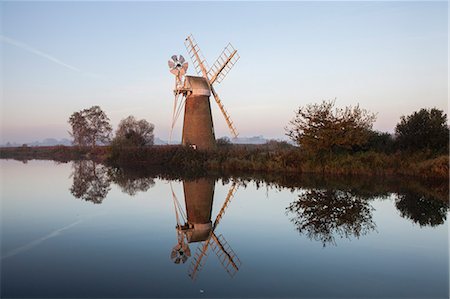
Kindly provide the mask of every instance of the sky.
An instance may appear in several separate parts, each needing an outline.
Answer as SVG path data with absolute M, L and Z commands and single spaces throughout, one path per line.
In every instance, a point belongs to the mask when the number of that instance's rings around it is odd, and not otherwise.
M 109 2 L 26 2 L 4 1 L 0 4 L 1 20 L 0 52 L 1 62 L 1 129 L 0 142 L 29 142 L 46 138 L 68 138 L 70 128 L 67 121 L 73 112 L 98 104 L 106 113 L 115 129 L 120 120 L 130 115 L 154 123 L 156 137 L 168 140 L 172 118 L 174 77 L 169 72 L 167 62 L 172 54 L 182 54 L 189 60 L 184 44 L 187 35 L 193 34 L 210 66 L 230 41 L 241 57 L 223 82 L 214 85 L 242 137 L 262 135 L 267 138 L 286 139 L 285 128 L 299 106 L 335 99 L 338 107 L 358 105 L 378 115 L 373 129 L 392 133 L 400 118 L 422 108 L 437 108 L 448 112 L 448 2 Z M 211 99 L 216 137 L 230 136 L 227 125 L 215 102 Z M 181 139 L 182 119 L 178 119 L 172 139 Z M 196 73 L 191 64 L 187 74 Z

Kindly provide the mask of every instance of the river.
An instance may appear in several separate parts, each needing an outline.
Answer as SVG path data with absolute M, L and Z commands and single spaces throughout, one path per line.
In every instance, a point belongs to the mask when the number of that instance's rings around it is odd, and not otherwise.
M 371 178 L 333 179 L 307 177 L 290 185 L 265 182 L 264 178 L 259 180 L 210 177 L 171 180 L 120 171 L 89 161 L 83 161 L 57 164 L 51 161 L 27 161 L 1 160 L 1 297 L 54 298 L 143 298 L 216 297 L 375 298 L 444 298 L 449 296 L 449 270 L 448 187 L 429 186 L 408 181 L 375 180 Z

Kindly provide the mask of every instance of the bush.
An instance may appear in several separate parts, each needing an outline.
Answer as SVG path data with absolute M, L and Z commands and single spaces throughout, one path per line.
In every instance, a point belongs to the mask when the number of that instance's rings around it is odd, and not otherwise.
M 154 139 L 154 125 L 150 123 L 143 119 L 141 120 L 136 120 L 133 116 L 129 116 L 126 118 L 121 120 L 112 143 L 114 147 L 121 146 L 129 147 L 138 146 L 138 147 L 143 146 L 153 145 Z
M 364 147 L 367 150 L 371 150 L 376 152 L 391 153 L 394 151 L 395 147 L 395 142 L 393 137 L 391 134 L 384 132 L 372 131 L 369 133 L 369 137 L 367 143 Z
M 407 116 L 402 116 L 400 121 L 395 128 L 396 136 L 396 143 L 399 149 L 413 151 L 427 149 L 431 150 L 434 152 L 447 152 L 449 147 L 449 129 L 447 123 L 447 115 L 441 110 L 435 108 L 431 109 L 422 109 L 419 111 Z
M 320 104 L 311 104 L 304 107 L 300 107 L 286 129 L 286 135 L 294 142 L 300 146 L 305 151 L 320 156 L 328 155 L 334 153 L 352 150 L 356 147 L 360 147 L 366 143 L 375 118 L 375 114 L 369 112 L 356 106 L 357 107 L 334 108 L 336 102 L 332 101 L 324 101 Z

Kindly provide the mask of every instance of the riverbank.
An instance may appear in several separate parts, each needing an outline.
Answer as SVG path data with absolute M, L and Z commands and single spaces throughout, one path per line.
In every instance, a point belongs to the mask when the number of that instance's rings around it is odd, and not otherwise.
M 117 167 L 150 167 L 168 172 L 179 171 L 191 173 L 212 171 L 221 172 L 237 172 L 241 171 L 250 172 L 299 174 L 304 173 L 318 173 L 330 175 L 362 175 L 371 176 L 398 175 L 414 177 L 424 179 L 449 179 L 449 155 L 434 155 L 428 152 L 412 153 L 404 153 L 400 152 L 389 154 L 369 151 L 350 154 L 338 154 L 320 159 L 302 153 L 298 148 L 282 143 L 270 143 L 263 145 L 219 145 L 215 151 L 200 151 L 177 145 L 170 145 L 134 148 L 112 148 L 108 146 L 99 146 L 94 149 L 86 148 L 61 146 L 47 147 L 30 147 L 0 148 L 0 159 L 13 159 L 25 161 L 35 159 L 60 161 L 65 162 L 73 160 L 90 159 Z

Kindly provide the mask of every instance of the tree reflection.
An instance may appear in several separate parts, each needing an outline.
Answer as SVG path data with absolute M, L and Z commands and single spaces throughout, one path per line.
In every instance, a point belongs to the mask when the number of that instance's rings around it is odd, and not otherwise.
M 84 161 L 74 161 L 72 164 L 73 172 L 72 170 L 73 183 L 70 191 L 75 197 L 90 201 L 96 204 L 100 204 L 107 195 L 110 189 L 110 181 L 106 167 L 93 161 L 82 160 Z
M 140 175 L 139 173 L 127 172 L 121 169 L 112 169 L 109 174 L 112 181 L 120 187 L 123 192 L 133 196 L 138 192 L 144 192 L 155 185 L 155 183 L 152 177 L 148 177 Z
M 395 204 L 397 209 L 399 210 L 402 217 L 409 219 L 421 226 L 436 226 L 444 223 L 446 219 L 448 207 L 448 203 L 431 197 L 412 192 L 404 192 L 398 195 Z
M 368 201 L 347 191 L 327 189 L 308 189 L 299 195 L 299 199 L 287 206 L 287 213 L 291 213 L 295 215 L 291 220 L 300 234 L 304 234 L 310 239 L 322 242 L 324 247 L 329 243 L 335 244 L 335 236 L 349 238 L 353 236 L 357 238 L 374 230 L 376 226 L 372 219 L 372 212 L 373 208 L 369 205 Z

